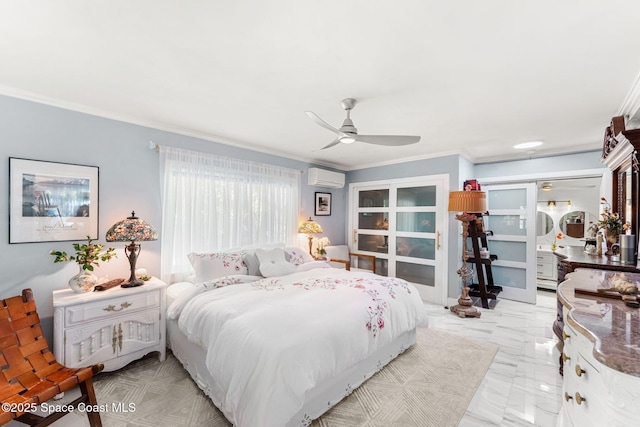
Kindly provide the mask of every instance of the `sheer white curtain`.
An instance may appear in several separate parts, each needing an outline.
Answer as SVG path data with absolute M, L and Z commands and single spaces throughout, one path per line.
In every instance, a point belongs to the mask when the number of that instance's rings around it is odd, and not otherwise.
M 186 278 L 190 271 L 187 253 L 218 251 L 252 245 L 282 242 L 286 244 L 296 244 L 300 181 L 300 171 L 291 169 L 175 148 L 160 146 L 160 170 L 162 186 L 161 273 L 162 280 L 172 283 Z

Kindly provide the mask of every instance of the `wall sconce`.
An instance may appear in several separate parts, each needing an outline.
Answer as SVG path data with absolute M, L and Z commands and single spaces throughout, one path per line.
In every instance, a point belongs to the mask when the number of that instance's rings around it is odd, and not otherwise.
M 548 201 L 547 206 L 550 208 L 555 208 L 556 204 L 556 202 L 554 201 Z

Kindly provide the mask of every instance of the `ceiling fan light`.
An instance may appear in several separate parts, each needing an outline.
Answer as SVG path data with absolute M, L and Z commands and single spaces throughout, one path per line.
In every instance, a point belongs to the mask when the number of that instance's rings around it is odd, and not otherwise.
M 355 142 L 356 141 L 355 138 L 349 136 L 345 136 L 345 137 L 340 138 L 340 142 L 347 144 L 350 144 Z

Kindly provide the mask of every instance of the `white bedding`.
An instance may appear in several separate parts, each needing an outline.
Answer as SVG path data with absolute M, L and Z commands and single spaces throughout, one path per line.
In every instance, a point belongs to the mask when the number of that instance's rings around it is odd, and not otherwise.
M 206 350 L 206 366 L 215 380 L 210 391 L 212 400 L 235 426 L 285 426 L 302 407 L 306 393 L 324 381 L 354 366 L 398 336 L 419 326 L 426 326 L 426 311 L 416 289 L 404 280 L 329 268 L 319 268 L 284 276 L 275 277 L 208 290 L 200 284 L 197 291 L 188 292 L 190 299 L 177 298 L 169 308 L 170 317 L 177 317 L 180 330 L 189 340 Z

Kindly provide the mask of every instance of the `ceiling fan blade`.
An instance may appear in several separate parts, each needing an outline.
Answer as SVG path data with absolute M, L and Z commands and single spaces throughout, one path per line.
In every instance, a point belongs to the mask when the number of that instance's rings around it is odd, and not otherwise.
M 310 111 L 305 111 L 305 112 L 309 118 L 317 124 L 324 128 L 333 132 L 337 134 L 342 135 L 342 132 L 338 129 L 332 126 L 319 117 L 318 115 Z
M 339 144 L 341 141 L 341 137 L 339 137 L 337 138 L 329 144 L 322 148 L 320 149 L 323 150 L 332 147 Z
M 380 145 L 391 146 L 398 146 L 407 145 L 419 142 L 421 137 L 419 136 L 390 135 L 389 135 L 357 135 L 355 137 L 356 141 Z

